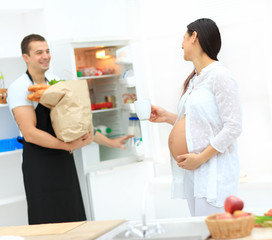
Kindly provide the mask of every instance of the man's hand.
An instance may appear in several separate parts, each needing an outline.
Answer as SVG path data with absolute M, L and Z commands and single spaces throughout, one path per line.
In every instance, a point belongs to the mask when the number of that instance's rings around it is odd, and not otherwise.
M 121 148 L 125 150 L 126 149 L 125 142 L 128 139 L 134 136 L 132 135 L 124 135 L 124 136 L 113 139 L 111 139 L 107 137 L 101 133 L 97 131 L 94 137 L 94 141 L 98 144 L 106 146 L 112 148 Z
M 126 149 L 126 145 L 125 147 L 126 142 L 124 141 L 128 140 L 128 139 L 133 137 L 133 135 L 124 135 L 124 136 L 113 139 L 112 138 L 111 145 L 110 147 L 113 148 L 121 148 L 125 150 Z
M 70 147 L 69 151 L 71 152 L 76 149 L 81 148 L 87 145 L 88 144 L 89 144 L 93 141 L 93 137 L 91 133 L 90 132 L 86 134 L 78 139 L 73 141 L 73 142 L 70 143 Z

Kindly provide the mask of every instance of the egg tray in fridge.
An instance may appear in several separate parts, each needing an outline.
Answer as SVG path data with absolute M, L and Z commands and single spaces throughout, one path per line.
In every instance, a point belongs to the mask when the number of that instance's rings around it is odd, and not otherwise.
M 216 214 L 215 214 L 208 216 L 205 220 L 206 223 L 211 235 L 213 239 L 229 239 L 245 237 L 250 235 L 252 230 L 254 227 L 254 215 L 250 214 L 249 216 L 237 218 L 229 219 L 216 219 Z

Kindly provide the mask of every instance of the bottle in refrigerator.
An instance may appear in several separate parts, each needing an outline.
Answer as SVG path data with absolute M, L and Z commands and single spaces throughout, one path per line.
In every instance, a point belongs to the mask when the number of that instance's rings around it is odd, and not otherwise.
M 128 132 L 129 135 L 133 135 L 133 137 L 129 139 L 128 144 L 128 149 L 134 154 L 139 157 L 142 157 L 144 154 L 142 139 L 141 129 L 140 126 L 140 122 L 138 118 L 133 116 L 131 117 L 129 117 L 129 121 Z
M 4 78 L 3 73 L 0 73 L 0 89 L 3 89 L 4 87 Z

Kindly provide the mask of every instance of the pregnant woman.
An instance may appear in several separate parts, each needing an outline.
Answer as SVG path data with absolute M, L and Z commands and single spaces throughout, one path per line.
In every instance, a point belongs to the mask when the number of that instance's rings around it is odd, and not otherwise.
M 185 81 L 182 95 L 178 105 L 178 115 L 169 112 L 157 106 L 152 106 L 152 110 L 150 118 L 150 122 L 165 122 L 174 126 L 169 136 L 169 148 L 171 155 L 171 160 L 173 179 L 172 198 L 186 198 L 192 216 L 205 216 L 224 211 L 224 201 L 230 195 L 237 195 L 238 190 L 239 170 L 239 162 L 237 150 L 237 139 L 241 132 L 242 127 L 241 110 L 237 84 L 231 72 L 218 61 L 217 56 L 221 47 L 221 38 L 219 30 L 215 22 L 210 19 L 199 19 L 187 26 L 187 30 L 184 36 L 182 47 L 184 51 L 184 59 L 187 61 L 192 61 L 194 65 L 194 70 Z

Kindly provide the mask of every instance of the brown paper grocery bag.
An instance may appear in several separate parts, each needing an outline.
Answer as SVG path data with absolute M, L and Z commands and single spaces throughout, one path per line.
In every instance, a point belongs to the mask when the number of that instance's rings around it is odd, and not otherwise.
M 39 102 L 46 107 L 51 109 L 50 115 L 53 128 L 57 138 L 65 142 L 70 142 L 75 140 L 79 138 L 85 134 L 89 132 L 93 133 L 92 115 L 91 108 L 91 104 L 88 87 L 87 80 L 72 80 L 68 81 L 61 81 L 47 89 L 41 97 Z

